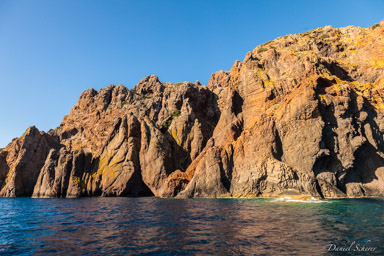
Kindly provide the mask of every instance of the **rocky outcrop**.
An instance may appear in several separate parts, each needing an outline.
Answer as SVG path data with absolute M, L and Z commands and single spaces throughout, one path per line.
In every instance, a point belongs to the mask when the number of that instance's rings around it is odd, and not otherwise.
M 383 68 L 381 64 L 383 56 L 383 26 L 364 29 L 352 27 L 337 29 L 326 27 L 298 35 L 292 35 L 272 41 L 256 48 L 253 52 L 247 54 L 243 62 L 236 62 L 230 72 L 219 72 L 212 76 L 209 87 L 224 99 L 221 116 L 212 138 L 212 145 L 204 150 L 196 163 L 192 163 L 187 172 L 193 173 L 191 180 L 180 196 L 194 197 L 219 196 L 257 196 L 304 195 L 330 198 L 341 197 L 370 196 L 382 196 L 384 192 L 382 152 L 383 128 L 382 100 L 383 90 Z M 375 38 L 381 41 L 373 43 Z
M 218 120 L 220 113 L 216 103 L 218 97 L 206 87 L 201 85 L 197 82 L 193 84 L 187 82 L 174 85 L 170 83 L 161 83 L 156 76 L 148 76 L 130 91 L 121 85 L 108 87 L 99 91 L 87 90 L 81 96 L 78 103 L 74 106 L 69 115 L 65 117 L 61 125 L 48 133 L 60 138 L 60 146 L 51 150 L 40 173 L 33 193 L 33 197 L 67 197 L 90 196 L 162 196 L 169 175 L 176 170 L 185 171 L 187 167 L 200 153 L 211 136 Z
M 230 71 L 213 73 L 207 87 L 198 83 L 163 83 L 155 76 L 147 76 L 130 91 L 122 85 L 111 85 L 99 91 L 92 89 L 83 92 L 78 102 L 58 127 L 45 134 L 32 127 L 20 138 L 13 141 L 0 152 L 0 196 L 68 197 L 93 196 L 223 197 L 276 197 L 290 195 L 326 198 L 384 196 L 384 99 L 384 23 L 369 28 L 349 27 L 338 29 L 328 26 L 300 34 L 281 37 L 257 47 L 246 55 L 242 62 L 236 61 Z
M 6 197 L 25 196 L 31 196 L 41 169 L 48 154 L 50 148 L 57 146 L 58 141 L 55 137 L 39 131 L 36 127 L 33 126 L 28 128 L 24 134 L 19 138 L 14 140 L 5 148 L 0 153 L 0 196 Z
M 33 193 L 33 197 L 65 197 L 67 194 L 68 185 L 71 172 L 73 164 L 73 155 L 66 152 L 65 148 L 61 148 L 60 150 L 56 149 L 51 149 L 48 155 L 44 165 L 41 170 L 35 186 Z

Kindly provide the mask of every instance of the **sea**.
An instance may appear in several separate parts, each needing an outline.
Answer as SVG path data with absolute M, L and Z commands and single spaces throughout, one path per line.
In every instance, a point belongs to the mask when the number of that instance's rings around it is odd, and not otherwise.
M 314 199 L 302 201 L 288 198 L 280 199 L 164 199 L 153 197 L 132 198 L 122 197 L 108 198 L 46 199 L 18 198 L 0 198 L 0 255 L 384 255 L 384 200 L 375 198 L 365 199 L 319 200 Z

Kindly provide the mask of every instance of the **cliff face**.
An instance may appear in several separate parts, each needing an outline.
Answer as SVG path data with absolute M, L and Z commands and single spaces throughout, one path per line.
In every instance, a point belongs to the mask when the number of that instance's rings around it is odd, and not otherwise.
M 20 138 L 15 139 L 4 149 L 0 151 L 0 196 L 7 197 L 23 196 L 32 194 L 35 184 L 45 160 L 49 152 L 50 148 L 59 146 L 59 141 L 55 136 L 51 136 L 43 132 L 38 131 L 38 129 L 34 127 L 29 127 L 26 131 Z
M 185 82 L 176 84 L 160 82 L 156 76 L 148 76 L 131 90 L 121 85 L 108 87 L 99 91 L 91 89 L 84 92 L 59 127 L 47 133 L 40 132 L 34 127 L 28 129 L 23 136 L 13 141 L 0 152 L 0 196 L 65 197 L 96 196 L 229 197 L 238 197 L 300 195 L 330 198 L 345 197 L 384 196 L 384 90 L 384 21 L 379 25 L 364 29 L 354 26 L 338 29 L 329 26 L 300 34 L 281 37 L 257 47 L 246 55 L 243 62 L 236 61 L 231 70 L 214 73 L 207 86 Z
M 121 85 L 108 87 L 98 92 L 92 89 L 84 92 L 77 103 L 58 128 L 50 132 L 50 135 L 58 137 L 61 143 L 60 147 L 51 150 L 37 180 L 33 196 L 41 197 L 64 196 L 68 197 L 87 196 L 140 196 L 161 195 L 168 176 L 176 170 L 185 171 L 187 167 L 203 149 L 207 141 L 211 137 L 219 117 L 219 111 L 216 105 L 217 96 L 206 87 L 199 84 L 184 83 L 175 85 L 170 83 L 161 83 L 156 76 L 147 76 L 134 89 L 130 90 Z
M 365 29 L 353 27 L 338 29 L 327 27 L 301 34 L 286 36 L 260 46 L 247 54 L 243 62 L 236 62 L 230 72 L 219 72 L 213 75 L 208 87 L 223 99 L 220 119 L 212 137 L 210 147 L 206 147 L 197 160 L 186 170 L 192 178 L 180 195 L 197 197 L 214 195 L 249 196 L 274 196 L 292 194 L 326 197 L 382 196 L 384 191 L 383 146 L 383 106 L 382 101 L 384 81 L 383 72 L 383 26 Z

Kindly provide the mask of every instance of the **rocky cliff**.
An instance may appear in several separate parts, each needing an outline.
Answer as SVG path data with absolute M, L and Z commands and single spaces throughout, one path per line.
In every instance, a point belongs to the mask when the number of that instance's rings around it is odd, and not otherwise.
M 57 128 L 46 133 L 31 127 L 19 138 L 0 151 L 0 196 L 66 197 L 95 196 L 225 197 L 276 197 L 288 195 L 312 196 L 322 198 L 384 196 L 384 21 L 369 28 L 347 27 L 338 29 L 328 26 L 300 34 L 281 37 L 257 47 L 246 55 L 242 62 L 236 61 L 230 71 L 222 71 L 212 74 L 208 86 L 187 82 L 174 84 L 161 82 L 156 76 L 147 76 L 130 91 L 122 85 L 112 85 L 98 91 L 91 89 L 82 93 L 78 102 Z

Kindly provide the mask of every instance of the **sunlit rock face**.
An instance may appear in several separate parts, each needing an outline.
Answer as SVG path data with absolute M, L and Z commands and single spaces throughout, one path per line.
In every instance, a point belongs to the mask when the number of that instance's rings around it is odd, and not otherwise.
M 174 84 L 162 82 L 154 75 L 145 77 L 131 91 L 122 85 L 111 85 L 98 91 L 91 89 L 82 93 L 78 102 L 58 127 L 46 133 L 31 127 L 19 138 L 15 139 L 0 152 L 0 196 L 68 197 L 91 196 L 230 197 L 277 197 L 285 195 L 332 198 L 347 197 L 384 196 L 384 101 L 384 23 L 369 28 L 349 27 L 337 29 L 328 26 L 300 34 L 281 37 L 257 47 L 246 55 L 242 62 L 236 61 L 230 71 L 220 71 L 212 74 L 208 86 L 187 82 Z

